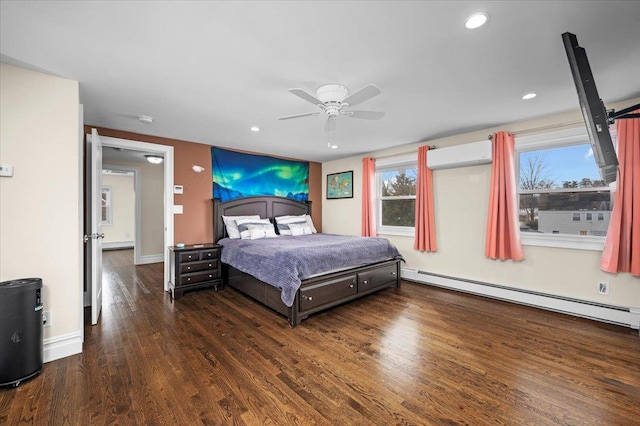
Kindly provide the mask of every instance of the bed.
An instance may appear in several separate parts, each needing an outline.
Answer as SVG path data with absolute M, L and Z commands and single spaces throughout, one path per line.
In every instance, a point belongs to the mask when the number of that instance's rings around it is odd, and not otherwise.
M 299 202 L 291 199 L 279 197 L 246 197 L 232 200 L 224 203 L 217 199 L 213 199 L 215 241 L 223 246 L 223 273 L 224 285 L 231 287 L 267 306 L 286 317 L 290 326 L 294 327 L 309 316 L 320 311 L 357 299 L 390 287 L 400 288 L 400 255 L 394 256 L 360 265 L 316 274 L 300 280 L 299 288 L 290 297 L 290 306 L 283 301 L 283 290 L 229 264 L 224 262 L 225 250 L 231 250 L 223 244 L 229 241 L 222 216 L 235 216 L 258 215 L 262 218 L 272 218 L 289 215 L 294 216 L 311 214 L 311 202 Z M 285 238 L 305 238 L 304 237 L 280 237 L 269 239 L 283 243 Z

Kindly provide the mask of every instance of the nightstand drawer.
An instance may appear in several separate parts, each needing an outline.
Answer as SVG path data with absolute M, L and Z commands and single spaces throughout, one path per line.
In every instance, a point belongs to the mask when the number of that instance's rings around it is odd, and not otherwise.
M 188 252 L 183 252 L 179 253 L 179 259 L 180 263 L 187 262 L 199 261 L 200 259 L 200 252 L 198 251 L 186 251 Z
M 215 270 L 219 269 L 218 260 L 219 259 L 215 258 L 217 259 L 194 262 L 190 262 L 182 263 L 180 265 L 179 273 L 182 274 L 191 273 L 199 271 L 204 271 Z M 217 274 L 217 270 L 215 273 Z
M 199 272 L 188 274 L 180 275 L 177 280 L 177 285 L 179 286 L 186 285 L 208 281 L 218 280 L 219 276 L 217 271 L 209 271 L 205 272 Z
M 201 260 L 216 259 L 220 258 L 219 257 L 219 249 L 209 249 L 205 250 L 201 250 Z

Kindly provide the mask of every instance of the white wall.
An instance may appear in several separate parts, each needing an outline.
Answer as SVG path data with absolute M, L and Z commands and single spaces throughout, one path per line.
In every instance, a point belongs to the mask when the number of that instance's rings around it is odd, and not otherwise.
M 112 224 L 103 224 L 102 229 L 105 235 L 103 242 L 103 247 L 121 247 L 132 246 L 135 236 L 135 205 L 134 182 L 133 176 L 125 175 L 103 174 L 103 186 L 107 186 L 111 187 L 112 216 Z
M 136 195 L 140 197 L 141 218 L 140 255 L 144 257 L 164 257 L 164 163 L 157 165 L 146 162 L 114 161 L 109 161 L 109 164 L 135 167 L 139 169 L 140 173 L 140 194 Z
M 43 309 L 52 311 L 52 327 L 44 329 L 45 345 L 50 340 L 74 353 L 81 351 L 83 325 L 82 310 L 82 212 L 81 155 L 79 136 L 79 87 L 78 82 L 0 63 L 0 163 L 14 165 L 14 177 L 0 177 L 0 281 L 31 277 L 43 278 Z
M 550 294 L 623 307 L 640 307 L 640 279 L 626 273 L 610 274 L 599 270 L 601 252 L 595 251 L 528 246 L 524 247 L 525 260 L 521 262 L 488 260 L 484 255 L 485 233 L 491 168 L 490 164 L 472 167 L 435 171 L 433 175 L 436 230 L 438 249 L 437 253 L 421 253 L 413 249 L 413 238 L 392 236 L 387 236 L 400 250 L 407 262 L 401 266 L 428 272 Z M 362 156 L 323 163 L 323 183 L 327 174 L 354 170 L 354 199 L 326 200 L 323 204 L 323 232 L 356 235 L 360 235 L 361 221 Z M 500 130 L 517 131 L 576 121 L 583 118 L 578 110 L 564 114 L 500 126 L 480 131 L 429 141 L 428 144 L 443 147 L 485 140 L 488 135 Z M 428 142 L 423 142 L 397 148 L 366 154 L 375 158 L 411 152 Z M 610 292 L 608 296 L 598 295 L 597 286 L 598 281 L 610 281 Z M 640 102 L 636 99 L 606 106 L 618 109 Z

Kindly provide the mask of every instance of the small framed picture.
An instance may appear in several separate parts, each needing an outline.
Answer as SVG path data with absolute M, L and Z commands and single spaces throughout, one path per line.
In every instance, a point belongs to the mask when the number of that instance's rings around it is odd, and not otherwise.
M 337 173 L 327 175 L 326 196 L 327 199 L 332 199 L 353 198 L 353 171 L 347 171 L 343 172 Z

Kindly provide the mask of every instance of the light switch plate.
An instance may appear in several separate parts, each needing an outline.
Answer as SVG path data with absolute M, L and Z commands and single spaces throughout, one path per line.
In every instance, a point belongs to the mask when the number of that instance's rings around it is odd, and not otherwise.
M 183 214 L 183 205 L 174 205 L 173 208 L 173 213 L 176 214 Z
M 13 165 L 1 164 L 0 165 L 0 176 L 7 177 L 12 177 L 13 175 Z
M 183 186 L 181 185 L 174 185 L 174 194 L 183 194 Z

